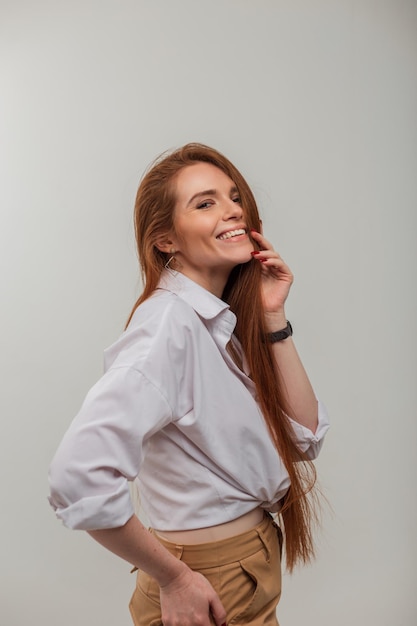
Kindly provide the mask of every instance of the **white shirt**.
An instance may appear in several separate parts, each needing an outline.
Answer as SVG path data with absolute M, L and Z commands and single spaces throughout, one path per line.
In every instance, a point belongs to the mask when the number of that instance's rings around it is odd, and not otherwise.
M 239 369 L 226 350 L 237 320 L 226 303 L 180 273 L 168 271 L 163 274 L 159 287 L 151 297 L 137 308 L 126 332 L 105 352 L 105 373 L 88 394 L 81 408 L 64 437 L 50 467 L 51 504 L 66 526 L 86 530 L 123 526 L 133 513 L 128 482 L 138 478 L 141 503 L 152 526 L 160 530 L 187 530 L 220 524 L 237 518 L 258 506 L 276 511 L 289 486 L 288 474 L 273 444 L 256 399 L 255 387 L 248 375 Z M 319 423 L 315 434 L 292 420 L 298 445 L 313 459 L 318 454 L 328 425 L 326 411 L 319 401 Z M 234 336 L 235 347 L 242 349 Z

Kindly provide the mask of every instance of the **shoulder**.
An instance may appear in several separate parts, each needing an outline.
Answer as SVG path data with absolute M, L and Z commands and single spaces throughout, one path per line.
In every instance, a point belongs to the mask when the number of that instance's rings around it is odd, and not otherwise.
M 137 308 L 127 328 L 117 341 L 105 351 L 105 363 L 106 369 L 115 366 L 126 366 L 139 369 L 146 374 L 146 367 L 155 362 L 163 363 L 164 359 L 181 355 L 189 349 L 195 335 L 199 332 L 202 325 L 199 317 L 193 308 L 189 304 L 172 292 L 157 289 L 154 294 Z
M 193 307 L 177 294 L 171 291 L 157 288 L 152 295 L 140 305 L 136 310 L 128 327 L 133 328 L 146 322 L 149 318 L 153 319 L 153 316 L 166 318 L 170 313 L 177 312 L 182 312 L 190 315 L 195 314 Z
M 193 307 L 177 294 L 163 289 L 157 289 L 150 298 L 149 298 L 137 308 L 128 327 L 127 332 L 137 332 L 143 335 L 151 334 L 154 337 L 169 338 L 172 333 L 180 333 L 188 330 L 196 330 L 201 324 L 201 319 Z

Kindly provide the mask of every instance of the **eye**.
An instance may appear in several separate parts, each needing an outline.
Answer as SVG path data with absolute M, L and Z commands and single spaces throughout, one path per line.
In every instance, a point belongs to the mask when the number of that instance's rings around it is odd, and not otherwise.
M 211 201 L 207 200 L 202 202 L 197 205 L 197 209 L 205 209 L 210 207 L 214 203 Z
M 239 204 L 241 203 L 241 199 L 240 196 L 236 196 L 232 198 L 232 201 Z

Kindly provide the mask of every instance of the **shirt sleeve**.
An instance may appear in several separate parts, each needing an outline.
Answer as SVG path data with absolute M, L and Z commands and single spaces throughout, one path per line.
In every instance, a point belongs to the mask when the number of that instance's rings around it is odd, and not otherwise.
M 323 444 L 324 437 L 330 426 L 326 408 L 322 402 L 318 399 L 318 425 L 314 434 L 311 430 L 290 418 L 289 419 L 294 431 L 296 441 L 300 449 L 307 454 L 307 456 L 310 460 L 314 460 L 318 455 Z
M 121 366 L 110 369 L 89 392 L 81 408 L 64 437 L 51 464 L 49 473 L 50 493 L 49 501 L 58 516 L 68 528 L 89 530 L 123 526 L 134 513 L 128 483 L 136 477 L 140 468 L 147 439 L 170 422 L 172 418 L 172 411 L 166 398 L 142 373 L 130 367 Z

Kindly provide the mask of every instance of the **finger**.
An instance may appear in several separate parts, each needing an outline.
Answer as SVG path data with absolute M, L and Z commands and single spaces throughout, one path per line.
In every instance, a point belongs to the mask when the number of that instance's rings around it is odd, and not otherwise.
M 260 233 L 259 232 L 254 230 L 255 229 L 251 229 L 250 233 L 253 239 L 259 244 L 262 249 L 273 249 L 273 245 Z
M 256 250 L 251 252 L 251 255 L 259 259 L 266 259 L 273 258 L 280 261 L 280 262 L 284 262 L 282 258 L 275 250 L 271 249 L 265 249 L 263 250 Z
M 271 261 L 273 262 L 268 264 L 270 265 L 274 264 L 278 267 L 288 267 L 280 256 L 273 250 L 263 250 L 259 251 L 254 251 L 251 253 L 253 257 L 261 262 Z
M 271 258 L 266 260 L 262 263 L 262 267 L 268 268 L 281 276 L 286 278 L 292 281 L 293 279 L 293 275 L 289 267 L 280 259 L 275 259 Z
M 271 252 L 261 251 L 258 253 L 253 255 L 254 258 L 260 262 L 262 267 L 263 271 L 272 271 L 275 273 L 280 274 L 287 277 L 292 281 L 293 277 L 292 273 L 288 265 L 277 255 Z
M 262 269 L 268 270 L 272 271 L 275 275 L 288 280 L 293 281 L 293 276 L 288 266 L 281 260 L 271 258 L 269 259 L 261 260 L 262 265 Z
M 210 607 L 212 615 L 217 626 L 225 626 L 226 619 L 227 615 L 225 610 L 218 596 L 216 594 L 210 602 Z

